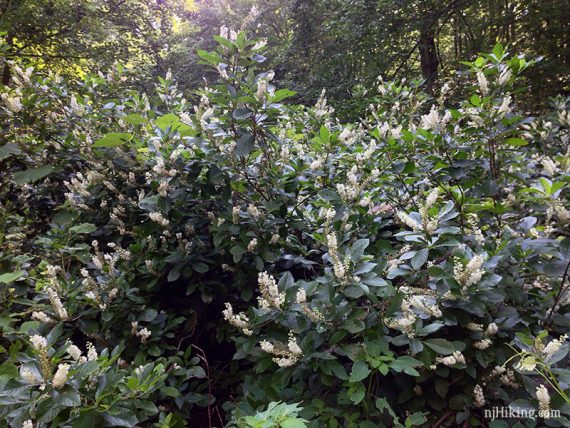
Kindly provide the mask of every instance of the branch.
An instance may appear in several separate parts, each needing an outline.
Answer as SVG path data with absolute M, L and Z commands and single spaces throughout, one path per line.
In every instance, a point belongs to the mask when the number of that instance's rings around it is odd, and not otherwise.
M 545 322 L 549 322 L 552 317 L 553 314 L 556 307 L 563 295 L 565 291 L 564 284 L 568 276 L 570 268 L 570 261 L 569 261 L 566 267 L 561 281 L 560 288 L 554 300 L 553 306 L 551 308 L 549 312 L 549 314 Z

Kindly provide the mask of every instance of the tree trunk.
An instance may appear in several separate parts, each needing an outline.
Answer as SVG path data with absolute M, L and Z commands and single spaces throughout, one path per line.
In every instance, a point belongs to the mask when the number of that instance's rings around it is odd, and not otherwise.
M 434 36 L 431 28 L 423 28 L 420 34 L 419 46 L 421 66 L 422 75 L 426 81 L 426 88 L 428 93 L 432 96 L 437 75 L 439 63 L 437 55 L 437 50 Z
M 5 86 L 9 84 L 11 79 L 11 69 L 7 61 L 5 59 L 2 74 L 2 84 Z M 14 35 L 10 31 L 7 35 L 6 39 L 6 43 L 10 49 L 13 47 L 14 39 Z M 9 50 L 8 50 L 9 53 L 11 51 Z

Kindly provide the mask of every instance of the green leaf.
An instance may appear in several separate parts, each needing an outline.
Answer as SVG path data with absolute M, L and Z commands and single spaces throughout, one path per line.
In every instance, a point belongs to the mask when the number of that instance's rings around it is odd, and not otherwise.
M 245 33 L 242 31 L 240 31 L 237 36 L 236 42 L 235 42 L 239 49 L 243 49 L 246 47 L 246 43 L 247 41 Z
M 66 385 L 63 389 L 59 391 L 55 390 L 52 392 L 53 402 L 63 407 L 72 407 L 81 406 L 81 399 L 79 393 L 70 386 Z
M 329 129 L 325 126 L 323 124 L 320 129 L 320 137 L 323 143 L 328 144 L 330 141 L 330 133 Z
M 3 160 L 9 157 L 14 154 L 20 154 L 21 152 L 20 148 L 15 144 L 11 143 L 8 143 L 0 147 L 0 160 Z
M 103 414 L 103 417 L 108 424 L 105 426 L 124 427 L 131 428 L 137 425 L 138 421 L 135 415 L 129 410 L 121 409 L 122 411 L 121 413 L 113 414 L 112 415 L 108 413 Z
M 361 402 L 365 396 L 365 391 L 364 386 L 360 383 L 354 385 L 349 389 L 348 394 L 349 399 L 355 404 L 357 404 Z
M 432 339 L 428 339 L 424 342 L 428 347 L 432 349 L 438 353 L 445 355 L 450 355 L 456 350 L 452 342 L 449 342 L 448 340 L 440 338 L 434 338 Z
M 13 378 L 19 377 L 18 376 L 18 367 L 11 362 L 11 361 L 8 360 L 6 361 L 0 365 L 0 377 L 3 376 L 7 376 Z
M 208 272 L 209 268 L 209 267 L 206 263 L 200 262 L 193 262 L 192 265 L 193 270 L 199 273 L 203 273 Z
M 147 118 L 146 118 L 139 114 L 130 114 L 126 116 L 125 115 L 124 119 L 126 122 L 132 125 L 138 125 L 143 124 L 147 122 Z
M 416 254 L 412 257 L 411 262 L 412 267 L 416 270 L 418 270 L 427 262 L 429 251 L 429 250 L 425 248 L 416 252 Z
M 414 376 L 420 376 L 419 372 L 414 368 L 422 365 L 422 363 L 412 357 L 408 356 L 402 356 L 390 363 L 390 368 L 397 372 L 403 372 L 409 375 Z
M 566 185 L 562 182 L 558 182 L 558 181 L 553 183 L 552 184 L 549 194 L 551 196 L 557 196 L 556 193 Z
M 279 424 L 283 428 L 304 428 L 307 426 L 305 420 L 298 418 L 289 418 Z
M 375 402 L 376 408 L 381 412 L 387 411 L 389 415 L 393 418 L 393 422 L 395 427 L 402 427 L 402 426 L 397 415 L 392 408 L 388 402 L 385 398 L 378 398 Z
M 234 43 L 227 39 L 218 35 L 214 35 L 213 38 L 219 43 L 225 46 L 230 49 L 232 49 L 235 47 Z
M 353 272 L 354 275 L 358 275 L 370 272 L 378 265 L 376 263 L 368 262 L 361 262 L 363 263 L 359 263 Z
M 359 261 L 362 257 L 366 248 L 369 246 L 370 240 L 368 239 L 359 239 L 353 243 L 350 249 L 351 255 L 351 259 L 354 261 Z
M 176 126 L 176 130 L 180 136 L 185 137 L 190 136 L 194 136 L 196 135 L 196 131 L 190 126 L 181 122 L 177 122 Z
M 542 177 L 539 180 L 542 186 L 542 187 L 547 194 L 551 194 L 552 183 L 549 179 Z
M 77 419 L 72 422 L 72 428 L 92 428 L 95 426 L 103 426 L 103 422 L 100 414 L 96 411 L 90 410 L 84 413 L 82 408 L 80 411 L 82 412 Z
M 27 334 L 31 331 L 39 328 L 39 321 L 25 321 L 20 325 L 19 330 L 20 333 Z
M 348 380 L 349 378 L 344 367 L 337 361 L 335 360 L 327 360 L 322 363 L 323 364 L 323 368 L 327 368 L 325 370 L 330 368 L 330 370 L 329 375 L 331 371 L 338 379 L 343 380 Z
M 176 398 L 180 396 L 181 395 L 179 391 L 175 388 L 166 386 L 167 387 L 161 387 L 160 390 L 162 392 L 166 395 L 170 397 Z
M 117 147 L 122 145 L 126 143 L 132 139 L 132 134 L 128 133 L 110 133 L 105 135 L 96 141 L 93 145 L 93 147 Z
M 424 424 L 427 420 L 425 415 L 429 413 L 426 412 L 415 412 L 406 419 L 405 424 L 407 427 L 412 426 L 418 426 Z
M 238 108 L 233 111 L 232 116 L 234 119 L 239 120 L 243 120 L 248 118 L 252 116 L 254 114 L 253 113 L 250 109 L 246 108 Z
M 241 259 L 243 254 L 246 253 L 246 249 L 240 245 L 236 245 L 230 249 L 230 253 L 234 256 L 233 257 L 234 262 L 238 263 Z
M 481 100 L 479 96 L 475 94 L 474 93 L 470 99 L 471 104 L 477 107 L 479 107 L 481 104 Z
M 528 142 L 522 138 L 512 137 L 504 141 L 504 143 L 508 145 L 517 147 L 520 146 L 524 146 L 528 145 Z
M 271 98 L 271 102 L 276 103 L 286 98 L 296 95 L 297 92 L 286 89 L 281 89 L 276 91 L 273 97 Z
M 156 119 L 155 122 L 156 126 L 160 128 L 162 131 L 166 131 L 169 128 L 173 129 L 174 125 L 175 125 L 179 123 L 179 118 L 173 114 L 166 114 Z
M 0 275 L 0 283 L 8 284 L 22 277 L 26 272 L 24 271 L 15 271 L 17 272 L 7 273 Z
M 425 336 L 435 332 L 442 328 L 444 324 L 437 322 L 435 322 L 424 326 L 420 329 L 418 331 L 418 335 L 421 336 Z
M 501 60 L 503 57 L 504 52 L 504 48 L 501 43 L 497 43 L 494 47 L 492 52 L 494 56 L 495 56 L 497 60 Z
M 449 383 L 447 379 L 443 379 L 439 377 L 435 379 L 435 390 L 438 395 L 442 398 L 445 398 L 447 395 L 449 387 Z
M 44 165 L 39 167 L 34 168 L 30 168 L 24 171 L 18 171 L 13 174 L 13 179 L 16 184 L 21 185 L 34 182 L 50 174 L 55 168 L 51 165 Z
M 365 284 L 369 286 L 378 287 L 385 287 L 390 285 L 387 281 L 380 277 L 371 277 L 369 278 L 363 278 L 362 281 Z
M 151 308 L 148 308 L 139 316 L 138 320 L 141 321 L 145 322 L 149 322 L 155 319 L 158 313 L 155 309 Z
M 362 361 L 357 361 L 353 365 L 349 380 L 351 382 L 358 382 L 366 378 L 370 373 L 371 372 L 366 363 Z
M 71 227 L 69 230 L 76 233 L 81 234 L 88 234 L 93 232 L 97 230 L 97 228 L 94 224 L 88 223 L 82 223 L 82 224 L 75 226 Z
M 204 378 L 206 377 L 206 373 L 204 369 L 199 366 L 195 366 L 188 369 L 186 375 L 189 378 L 193 377 L 200 378 Z
M 361 320 L 348 320 L 342 324 L 341 328 L 345 329 L 351 333 L 355 334 L 364 330 L 365 328 L 365 323 Z
M 254 141 L 253 135 L 250 133 L 246 133 L 239 138 L 236 145 L 234 152 L 236 156 L 240 157 L 249 155 L 253 149 L 254 145 L 253 143 Z
M 484 65 L 485 65 L 487 61 L 482 57 L 478 57 L 474 62 L 475 65 L 479 68 L 480 68 Z
M 181 275 L 181 270 L 183 267 L 183 265 L 182 264 L 178 264 L 180 265 L 176 265 L 173 269 L 172 268 L 169 272 L 167 276 L 167 281 L 170 282 L 176 281 Z
M 198 49 L 197 51 L 197 55 L 206 62 L 217 66 L 218 64 L 223 62 L 221 57 L 218 54 L 214 53 L 210 53 L 206 51 Z

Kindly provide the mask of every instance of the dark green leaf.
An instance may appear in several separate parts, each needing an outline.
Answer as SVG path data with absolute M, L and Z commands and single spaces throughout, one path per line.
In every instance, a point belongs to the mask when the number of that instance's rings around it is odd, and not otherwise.
M 353 365 L 349 380 L 351 381 L 349 382 L 358 382 L 366 378 L 370 373 L 371 372 L 366 363 L 362 361 L 357 361 Z
M 241 157 L 249 155 L 253 149 L 254 145 L 253 146 L 254 139 L 252 134 L 246 133 L 239 138 L 236 144 L 235 150 L 234 152 L 236 156 Z
M 21 185 L 34 182 L 50 174 L 54 169 L 54 167 L 50 165 L 45 165 L 38 167 L 16 172 L 12 175 L 15 183 Z
M 7 143 L 2 146 L 0 146 L 0 161 L 5 159 L 9 157 L 14 154 L 20 154 L 21 152 L 20 148 L 15 144 L 11 143 Z

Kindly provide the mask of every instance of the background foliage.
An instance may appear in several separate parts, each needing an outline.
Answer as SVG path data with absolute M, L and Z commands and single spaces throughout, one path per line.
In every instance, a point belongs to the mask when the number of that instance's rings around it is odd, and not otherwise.
M 448 81 L 452 94 L 461 95 L 462 81 L 456 79 L 461 60 L 474 60 L 479 52 L 490 49 L 496 42 L 506 43 L 517 52 L 534 58 L 544 57 L 529 76 L 528 89 L 532 95 L 526 100 L 525 109 L 535 112 L 546 107 L 548 98 L 568 91 L 568 33 L 565 29 L 570 18 L 566 1 L 512 0 L 397 0 L 287 0 L 278 2 L 263 0 L 135 0 L 27 1 L 1 0 L 0 5 L 0 31 L 5 31 L 7 46 L 4 58 L 39 61 L 43 68 L 63 73 L 75 80 L 87 72 L 101 71 L 105 74 L 115 61 L 132 68 L 132 84 L 149 91 L 157 76 L 164 76 L 169 68 L 183 91 L 196 89 L 213 76 L 208 69 L 197 65 L 196 49 L 210 49 L 214 47 L 212 38 L 223 24 L 238 29 L 245 25 L 258 37 L 267 39 L 271 51 L 269 67 L 275 70 L 277 83 L 297 91 L 297 99 L 305 103 L 315 103 L 323 87 L 327 89 L 330 101 L 342 119 L 356 119 L 362 112 L 379 76 L 387 80 L 423 77 L 428 94 Z M 244 24 L 244 18 L 254 4 L 259 12 L 255 19 Z M 3 84 L 9 83 L 9 67 L 4 67 Z

